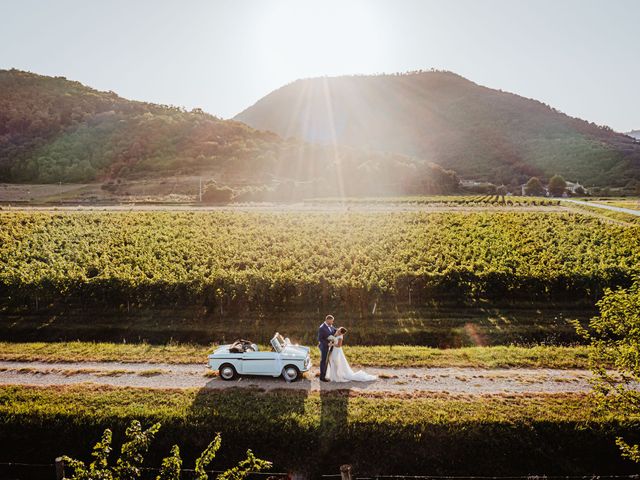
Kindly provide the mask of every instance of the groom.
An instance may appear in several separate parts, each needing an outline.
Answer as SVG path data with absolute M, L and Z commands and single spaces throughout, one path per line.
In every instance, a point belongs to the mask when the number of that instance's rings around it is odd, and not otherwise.
M 329 350 L 329 344 L 328 337 L 335 334 L 337 330 L 333 327 L 334 319 L 333 315 L 327 315 L 324 322 L 320 326 L 318 332 L 318 336 L 319 348 L 321 353 L 320 372 L 320 380 L 326 382 L 330 381 L 326 377 L 327 361 Z

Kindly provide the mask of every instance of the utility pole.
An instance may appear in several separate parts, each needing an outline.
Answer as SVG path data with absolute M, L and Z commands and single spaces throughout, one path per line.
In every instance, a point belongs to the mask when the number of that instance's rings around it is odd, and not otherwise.
M 199 202 L 202 202 L 202 177 L 199 177 Z

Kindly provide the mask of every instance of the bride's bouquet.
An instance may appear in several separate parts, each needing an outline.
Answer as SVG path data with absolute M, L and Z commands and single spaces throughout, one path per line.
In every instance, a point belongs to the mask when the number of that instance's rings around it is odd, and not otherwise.
M 329 347 L 333 347 L 334 346 L 336 342 L 336 337 L 333 335 L 331 335 L 327 337 Z

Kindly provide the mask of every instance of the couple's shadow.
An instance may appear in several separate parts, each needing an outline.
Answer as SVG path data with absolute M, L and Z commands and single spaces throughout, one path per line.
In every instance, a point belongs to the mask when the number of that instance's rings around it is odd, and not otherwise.
M 327 382 L 329 383 L 320 382 L 319 398 L 320 404 L 320 412 L 319 427 L 317 435 L 318 440 L 319 472 L 340 472 L 340 465 L 357 463 L 357 459 L 353 458 L 353 446 L 352 425 L 349 421 L 349 408 L 350 402 L 358 392 L 353 390 L 354 382 L 339 383 Z M 364 389 L 376 383 L 372 382 L 357 382 L 358 389 Z

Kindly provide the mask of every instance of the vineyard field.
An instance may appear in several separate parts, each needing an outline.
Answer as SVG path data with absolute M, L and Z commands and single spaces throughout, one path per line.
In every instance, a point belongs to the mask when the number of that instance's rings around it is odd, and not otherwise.
M 284 324 L 293 335 L 304 336 L 328 310 L 363 323 L 361 344 L 395 343 L 406 337 L 407 342 L 435 346 L 459 346 L 474 344 L 468 337 L 479 334 L 489 344 L 504 344 L 514 338 L 519 342 L 572 341 L 572 330 L 563 317 L 587 320 L 604 288 L 628 284 L 640 271 L 640 233 L 638 228 L 606 223 L 588 215 L 552 210 L 548 212 L 270 212 L 223 211 L 207 212 L 0 212 L 0 285 L 3 297 L 1 337 L 12 340 L 39 340 L 32 336 L 52 329 L 57 338 L 117 340 L 122 334 L 117 329 L 155 332 L 174 329 L 174 322 L 184 316 L 199 320 L 181 340 L 188 341 L 221 328 L 233 337 L 252 324 L 253 330 L 271 330 Z M 83 328 L 100 328 L 100 314 L 105 310 L 104 329 L 117 332 L 113 335 L 82 335 Z M 567 313 L 555 304 L 580 305 L 581 311 Z M 521 315 L 508 310 L 509 304 L 528 305 Z M 64 318 L 91 317 L 91 321 L 64 324 Z M 451 314 L 451 308 L 468 308 L 466 315 Z M 49 314 L 45 329 L 32 329 Z

